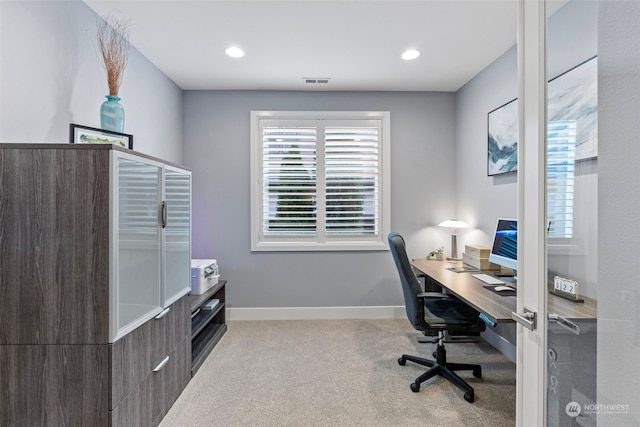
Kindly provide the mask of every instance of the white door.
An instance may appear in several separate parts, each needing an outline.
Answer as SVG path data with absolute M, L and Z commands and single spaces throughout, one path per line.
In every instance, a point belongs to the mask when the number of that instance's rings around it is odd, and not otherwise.
M 519 159 L 519 272 L 518 312 L 524 316 L 528 309 L 536 314 L 536 327 L 531 330 L 518 325 L 517 360 L 517 425 L 580 426 L 640 426 L 640 403 L 636 391 L 640 386 L 640 280 L 634 271 L 640 256 L 638 210 L 640 206 L 640 180 L 637 176 L 640 150 L 640 1 L 569 1 L 547 19 L 545 13 L 557 8 L 558 3 L 521 0 L 519 17 L 519 69 L 521 109 Z M 556 276 L 577 290 L 584 303 L 567 300 L 568 304 L 584 305 L 591 298 L 598 301 L 595 319 L 576 316 L 565 320 L 555 315 L 546 284 Z M 597 130 L 595 135 L 584 131 L 592 128 L 587 107 L 576 118 L 557 113 L 559 104 L 561 109 L 575 108 L 594 89 L 597 97 Z M 580 88 L 581 101 L 567 102 L 576 86 Z M 596 89 L 585 83 L 585 77 L 596 72 Z M 557 26 L 560 14 L 572 24 Z M 573 140 L 575 151 L 558 153 L 566 148 Z M 561 32 L 572 33 L 563 42 Z

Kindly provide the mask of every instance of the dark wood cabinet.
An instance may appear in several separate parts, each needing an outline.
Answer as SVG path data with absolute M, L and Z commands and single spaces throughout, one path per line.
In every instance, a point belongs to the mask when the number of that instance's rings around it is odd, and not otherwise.
M 86 425 L 94 426 L 157 425 L 191 378 L 191 301 L 188 295 L 190 275 L 189 256 L 190 210 L 190 172 L 171 165 L 172 180 L 179 182 L 165 191 L 177 191 L 180 208 L 170 207 L 168 215 L 162 213 L 161 199 L 165 162 L 109 145 L 27 144 L 0 144 L 0 351 L 0 426 L 53 426 Z M 162 236 L 164 228 L 158 221 L 176 214 L 182 218 L 170 234 L 171 254 L 163 255 L 165 238 L 146 239 L 148 235 Z M 119 200 L 119 185 L 126 186 L 128 200 Z M 147 183 L 154 185 L 152 196 L 139 192 Z M 150 166 L 140 180 L 135 176 L 140 166 Z M 143 229 L 135 228 L 142 214 L 146 222 Z M 166 283 L 166 277 L 177 278 L 185 283 Z M 114 165 L 118 159 L 126 159 L 121 169 Z

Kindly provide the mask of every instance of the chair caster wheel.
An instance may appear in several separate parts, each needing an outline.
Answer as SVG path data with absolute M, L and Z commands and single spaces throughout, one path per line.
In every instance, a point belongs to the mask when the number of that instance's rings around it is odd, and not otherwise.
M 482 373 L 480 368 L 476 369 L 474 369 L 473 372 L 474 377 L 478 378 L 482 378 Z
M 404 366 L 406 364 L 406 360 L 405 359 L 401 357 L 401 358 L 398 359 L 398 361 L 399 365 Z
M 467 402 L 472 403 L 474 402 L 474 393 L 472 392 L 467 392 L 464 394 L 464 398 Z
M 420 389 L 420 384 L 414 382 L 410 384 L 410 387 L 413 392 L 418 392 Z

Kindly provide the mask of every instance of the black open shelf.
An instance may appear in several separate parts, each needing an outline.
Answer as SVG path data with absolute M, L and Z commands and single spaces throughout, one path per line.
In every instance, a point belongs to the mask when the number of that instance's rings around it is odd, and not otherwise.
M 215 324 L 211 323 L 196 337 L 192 343 L 192 377 L 196 373 L 209 354 L 227 330 L 227 324 Z
M 211 320 L 215 316 L 223 309 L 225 305 L 223 302 L 219 302 L 217 306 L 212 310 L 208 310 L 200 309 L 199 313 L 192 319 L 192 339 L 196 337 L 196 336 Z
M 225 311 L 225 291 L 226 281 L 221 279 L 218 283 L 201 295 L 190 295 L 190 302 L 192 317 L 191 321 L 192 341 L 191 375 L 194 376 L 197 371 L 227 330 Z M 219 302 L 213 310 L 203 310 L 201 306 L 205 304 L 211 299 L 218 299 Z

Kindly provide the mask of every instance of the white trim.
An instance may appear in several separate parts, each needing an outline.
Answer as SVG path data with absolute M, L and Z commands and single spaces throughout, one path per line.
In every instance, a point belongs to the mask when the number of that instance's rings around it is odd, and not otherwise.
M 227 320 L 301 320 L 324 319 L 383 319 L 406 318 L 405 306 L 352 306 L 350 307 L 270 307 L 248 308 L 228 308 L 226 314 Z

